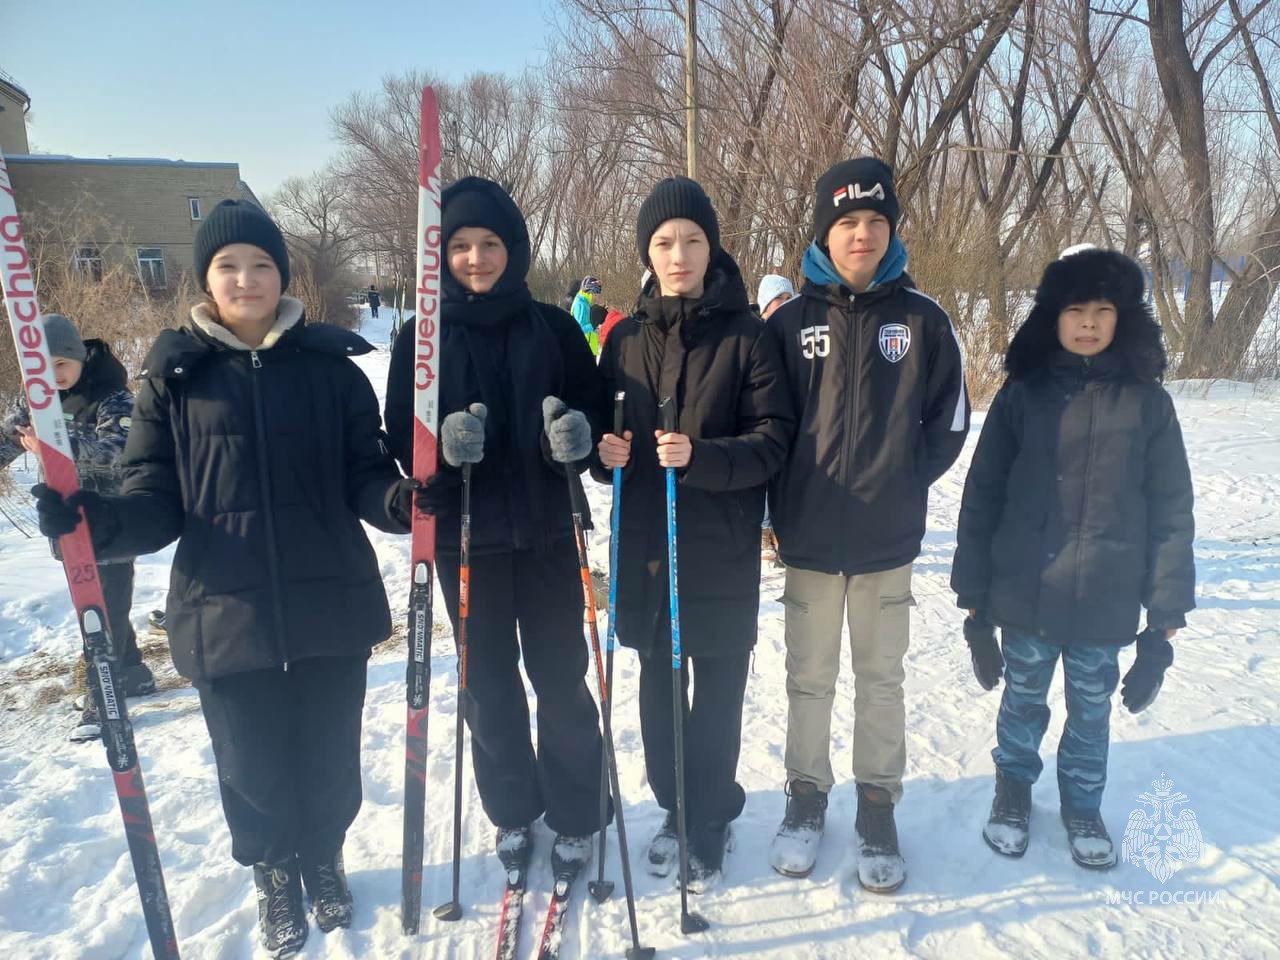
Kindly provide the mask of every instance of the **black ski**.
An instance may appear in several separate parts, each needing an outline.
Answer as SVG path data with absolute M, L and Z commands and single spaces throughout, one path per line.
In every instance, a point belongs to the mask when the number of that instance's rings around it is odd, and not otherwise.
M 576 839 L 580 842 L 574 846 L 574 852 L 581 855 L 571 858 L 563 855 L 560 849 L 560 839 L 553 849 L 551 858 L 554 881 L 553 894 L 544 925 L 538 953 L 539 960 L 557 960 L 562 940 L 565 917 L 568 911 L 574 883 L 590 861 L 592 844 L 590 837 Z

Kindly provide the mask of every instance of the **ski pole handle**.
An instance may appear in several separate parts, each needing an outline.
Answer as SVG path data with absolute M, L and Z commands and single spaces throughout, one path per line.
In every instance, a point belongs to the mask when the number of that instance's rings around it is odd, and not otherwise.
M 659 404 L 659 411 L 661 427 L 664 433 L 672 433 L 676 432 L 677 422 L 675 405 L 674 400 L 670 397 L 664 397 Z
M 624 431 L 624 407 L 625 391 L 617 391 L 614 396 L 614 405 L 613 434 L 621 439 Z

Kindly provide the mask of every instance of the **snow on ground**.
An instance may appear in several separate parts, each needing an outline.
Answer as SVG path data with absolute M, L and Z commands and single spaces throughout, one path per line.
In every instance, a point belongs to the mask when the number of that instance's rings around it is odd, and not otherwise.
M 1171 956 L 1280 956 L 1280 745 L 1275 718 L 1280 691 L 1280 389 L 1226 383 L 1173 385 L 1197 488 L 1199 607 L 1177 641 L 1178 656 L 1155 706 L 1135 718 L 1116 706 L 1105 815 L 1118 845 L 1138 796 L 1163 775 L 1185 794 L 1203 832 L 1203 854 L 1162 883 L 1138 865 L 1123 862 L 1107 874 L 1088 873 L 1071 864 L 1058 818 L 1053 753 L 1064 710 L 1057 680 L 1044 776 L 1036 787 L 1032 847 L 1019 862 L 996 858 L 979 837 L 991 796 L 993 725 L 999 694 L 981 692 L 973 678 L 947 582 L 959 497 L 980 418 L 960 463 L 933 489 L 929 535 L 916 567 L 913 642 L 907 670 L 909 769 L 898 821 L 910 877 L 898 895 L 876 898 L 857 887 L 851 844 L 856 796 L 848 780 L 832 793 L 826 842 L 811 880 L 787 880 L 770 872 L 765 853 L 783 807 L 784 661 L 780 574 L 766 572 L 739 772 L 749 796 L 721 888 L 695 900 L 712 929 L 689 939 L 678 933 L 679 899 L 667 882 L 636 873 L 641 939 L 667 957 L 832 958 L 874 956 L 976 957 Z M 61 574 L 41 542 L 6 525 L 0 536 L 0 955 L 98 960 L 149 956 L 116 805 L 101 746 L 65 742 L 73 716 L 64 686 L 78 643 Z M 399 890 L 404 703 L 402 646 L 383 648 L 371 661 L 364 736 L 364 806 L 347 842 L 346 860 L 358 908 L 353 929 L 324 936 L 313 926 L 304 957 L 489 957 L 503 876 L 492 852 L 492 835 L 467 774 L 461 922 L 441 924 L 428 908 L 449 898 L 454 668 L 447 622 L 435 637 L 431 699 L 428 819 L 422 934 L 412 941 L 400 935 Z M 185 957 L 235 959 L 256 956 L 256 910 L 250 872 L 231 861 L 211 752 L 194 693 L 166 674 L 173 688 L 131 704 L 177 931 Z M 662 818 L 645 781 L 636 716 L 634 655 L 619 653 L 615 723 L 633 864 Z M 582 893 L 568 918 L 563 957 L 621 956 L 630 941 L 613 833 L 606 872 L 619 883 L 612 901 L 598 906 Z M 549 896 L 549 834 L 540 826 L 520 955 L 531 955 Z M 394 609 L 402 610 L 407 596 L 407 539 L 373 534 Z M 162 603 L 171 553 L 140 560 L 134 622 Z M 840 682 L 832 749 L 837 771 L 850 770 L 852 682 L 846 671 Z M 380 393 L 387 373 L 388 311 L 362 329 L 378 350 L 359 361 Z M 589 485 L 599 528 L 591 538 L 592 566 L 606 566 L 609 488 Z

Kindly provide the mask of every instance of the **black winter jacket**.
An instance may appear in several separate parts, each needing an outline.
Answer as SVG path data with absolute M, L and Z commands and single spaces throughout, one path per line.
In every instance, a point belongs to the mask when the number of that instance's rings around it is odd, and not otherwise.
M 947 314 L 904 274 L 875 290 L 855 295 L 843 286 L 805 282 L 800 295 L 780 307 L 766 323 L 783 356 L 799 426 L 787 464 L 770 486 L 770 509 L 783 560 L 790 566 L 833 574 L 854 575 L 891 569 L 912 561 L 918 555 L 925 528 L 928 488 L 956 461 L 968 431 L 969 408 L 960 349 Z
M 951 580 L 960 608 L 987 610 L 997 624 L 1064 642 L 1129 643 L 1138 629 L 1140 604 L 1148 609 L 1148 625 L 1163 629 L 1185 626 L 1184 613 L 1194 608 L 1193 491 L 1185 450 L 1171 398 L 1155 379 L 1138 380 L 1114 351 L 1088 359 L 1057 348 L 1046 365 L 1010 376 L 989 409 L 965 485 Z
M 373 349 L 358 335 L 327 325 L 305 325 L 300 301 L 284 298 L 277 323 L 262 347 L 250 352 L 206 315 L 185 329 L 163 331 L 148 354 L 122 463 L 122 493 L 110 499 L 120 519 L 119 533 L 102 548 L 107 556 L 134 556 L 153 552 L 178 539 L 167 602 L 167 629 L 176 670 L 196 682 L 319 656 L 358 655 L 390 636 L 390 616 L 379 567 L 360 520 L 392 533 L 408 530 L 388 512 L 388 497 L 399 475 L 384 443 L 373 388 L 349 358 Z
M 687 655 L 726 655 L 752 648 L 756 640 L 760 573 L 760 534 L 766 483 L 784 461 L 795 423 L 777 348 L 750 309 L 740 272 L 730 257 L 722 252 L 711 266 L 702 301 L 660 297 L 652 281 L 633 316 L 619 322 L 607 340 L 599 363 L 604 386 L 599 416 L 611 419 L 614 391 L 625 390 L 625 428 L 634 432 L 622 489 L 617 632 L 620 643 L 647 653 L 666 629 L 659 625 L 668 618 L 665 471 L 657 462 L 655 430 L 660 428 L 658 402 L 669 395 L 677 403 L 677 430 L 692 438 L 692 459 L 680 477 L 677 494 L 678 556 L 682 644 Z M 592 469 L 597 480 L 608 483 L 612 474 L 596 461 Z

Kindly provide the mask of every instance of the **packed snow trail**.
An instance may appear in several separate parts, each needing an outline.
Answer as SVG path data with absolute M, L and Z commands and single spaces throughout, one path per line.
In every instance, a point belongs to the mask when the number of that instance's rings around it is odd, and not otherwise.
M 663 819 L 645 780 L 636 711 L 638 671 L 634 654 L 621 648 L 616 657 L 614 723 L 636 882 L 641 940 L 667 958 L 1045 957 L 1103 955 L 1280 957 L 1280 730 L 1280 385 L 1173 384 L 1196 485 L 1198 605 L 1174 643 L 1178 655 L 1155 705 L 1136 717 L 1114 705 L 1109 780 L 1103 811 L 1118 848 L 1138 796 L 1163 775 L 1187 797 L 1203 836 L 1203 854 L 1162 884 L 1143 867 L 1123 861 L 1110 873 L 1092 874 L 1072 865 L 1058 817 L 1053 755 L 1064 715 L 1059 675 L 1050 700 L 1054 716 L 1043 750 L 1047 767 L 1035 789 L 1030 849 L 1018 862 L 992 855 L 980 836 L 992 793 L 991 749 L 1000 690 L 983 694 L 974 678 L 947 582 L 963 476 L 983 418 L 977 415 L 966 453 L 930 494 L 930 531 L 915 569 L 912 648 L 907 663 L 908 774 L 897 817 L 909 878 L 898 894 L 878 898 L 858 888 L 852 844 L 856 799 L 850 778 L 852 679 L 845 662 L 833 719 L 833 763 L 842 781 L 832 793 L 824 843 L 812 878 L 792 881 L 770 871 L 767 848 L 783 812 L 784 667 L 782 573 L 766 569 L 739 773 L 749 798 L 719 888 L 690 902 L 713 926 L 691 939 L 680 936 L 678 891 L 642 870 L 644 847 Z M 62 576 L 45 545 L 0 520 L 0 952 L 5 956 L 102 960 L 150 956 L 101 746 L 66 743 L 74 717 L 66 687 L 79 641 Z M 410 941 L 400 933 L 399 907 L 405 648 L 399 636 L 376 651 L 370 665 L 364 739 L 364 805 L 346 843 L 346 864 L 356 902 L 355 925 L 323 936 L 314 927 L 301 957 L 314 958 L 492 958 L 504 873 L 493 850 L 494 833 L 468 780 L 462 873 L 463 920 L 443 925 L 424 911 L 421 935 Z M 177 683 L 164 657 L 159 695 L 130 702 L 183 957 L 231 960 L 259 956 L 251 871 L 232 862 L 211 750 L 194 691 Z M 449 898 L 452 723 L 432 722 L 423 906 Z M 611 831 L 606 876 L 619 885 L 604 906 L 582 896 L 568 915 L 562 958 L 621 957 L 630 943 L 615 838 Z M 430 710 L 451 721 L 456 678 L 443 602 L 438 594 Z M 173 548 L 139 561 L 133 616 L 147 650 L 146 612 L 162 605 Z M 399 625 L 408 588 L 408 540 L 370 531 Z M 525 911 L 541 920 L 549 904 L 551 833 L 538 823 Z M 381 395 L 386 374 L 392 308 L 361 329 L 378 350 L 358 360 Z M 586 483 L 596 523 L 589 549 L 596 568 L 606 566 L 610 487 Z M 533 956 L 540 924 L 526 922 L 517 956 Z M 33 473 L 18 462 L 15 479 L 28 485 Z

